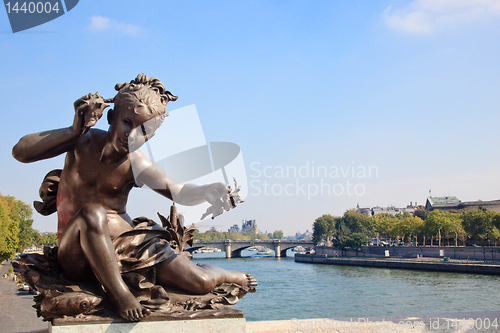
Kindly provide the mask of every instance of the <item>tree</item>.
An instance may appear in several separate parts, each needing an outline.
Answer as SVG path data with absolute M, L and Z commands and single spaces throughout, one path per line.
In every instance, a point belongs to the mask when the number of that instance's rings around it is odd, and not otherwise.
M 371 225 L 370 221 L 370 217 L 365 214 L 360 213 L 354 210 L 355 209 L 350 209 L 345 212 L 342 218 L 345 225 L 349 228 L 351 232 L 356 233 L 365 233 Z
M 448 212 L 446 215 L 447 218 L 445 222 L 444 228 L 445 232 L 450 233 L 452 233 L 455 237 L 454 236 L 455 242 L 455 246 L 458 246 L 458 239 L 459 237 L 463 239 L 465 235 L 465 232 L 462 223 L 462 219 L 460 214 Z
M 411 243 L 414 235 L 418 235 L 417 234 L 423 224 L 424 223 L 420 217 L 416 217 L 409 215 L 400 220 L 398 220 L 394 227 L 393 232 L 397 237 L 401 237 L 404 243 L 408 237 Z
M 411 214 L 407 212 L 402 212 L 404 213 L 399 213 L 395 214 L 395 217 L 400 220 L 402 220 L 408 217 L 413 216 Z
M 18 234 L 19 232 L 19 221 L 18 216 L 15 215 L 15 205 L 13 205 L 15 198 L 10 196 L 4 196 L 0 195 L 0 260 L 12 259 L 16 252 L 19 242 Z
M 41 244 L 41 240 L 42 236 L 37 230 L 34 230 L 33 239 L 33 244 L 39 245 Z
M 279 240 L 283 239 L 284 235 L 282 230 L 277 230 L 273 232 L 273 239 L 279 239 Z
M 431 235 L 438 234 L 439 246 L 441 246 L 441 232 L 446 223 L 446 215 L 445 213 L 438 210 L 434 210 L 428 214 L 427 218 L 425 221 L 425 228 L 429 231 Z M 433 238 L 431 238 L 431 247 L 433 244 Z
M 353 233 L 352 235 L 348 236 L 345 242 L 345 246 L 354 249 L 358 250 L 359 249 L 363 246 L 368 244 L 369 243 L 369 239 L 368 238 L 365 234 L 361 233 Z
M 418 217 L 425 221 L 429 213 L 429 212 L 424 209 L 417 209 L 413 212 L 413 216 Z
M 19 231 L 18 236 L 19 242 L 17 250 L 18 252 L 22 252 L 25 248 L 33 244 L 34 236 L 34 231 L 32 227 L 33 221 L 32 216 L 33 212 L 31 206 L 19 200 L 15 200 L 15 204 L 17 205 L 17 211 L 16 213 L 19 217 Z M 57 242 L 52 243 L 56 244 Z M 57 241 L 57 235 L 56 238 Z
M 347 242 L 352 232 L 347 226 L 343 218 L 337 218 L 335 221 L 335 235 L 334 246 L 344 249 L 346 247 L 348 247 Z
M 34 237 L 35 233 L 32 227 L 33 222 L 32 215 L 33 212 L 31 207 L 27 204 L 19 200 L 12 196 L 2 196 L 0 193 L 0 199 L 3 203 L 4 214 L 7 214 L 9 218 L 3 218 L 0 223 L 8 224 L 12 224 L 10 231 L 14 232 L 14 229 L 17 229 L 17 234 L 15 238 L 10 238 L 9 245 L 10 246 L 17 242 L 16 249 L 17 252 L 22 252 L 27 247 L 33 244 Z M 3 237 L 7 235 L 4 230 Z
M 45 233 L 41 238 L 40 246 L 41 245 L 53 245 L 57 244 L 58 240 L 57 235 L 56 233 Z
M 328 247 L 331 243 L 331 239 L 335 232 L 335 225 L 336 217 L 329 214 L 326 214 L 318 218 L 317 218 L 313 224 L 313 242 L 316 244 L 320 243 L 324 239 L 326 240 L 326 244 Z
M 373 221 L 374 229 L 376 232 L 377 242 L 379 239 L 380 235 L 388 236 L 391 235 L 391 231 L 395 224 L 395 220 L 396 220 L 394 216 L 386 213 L 381 213 L 383 214 L 377 214 L 372 217 Z
M 478 209 L 476 210 L 469 210 L 464 212 L 462 216 L 462 221 L 463 227 L 469 238 L 475 242 L 486 239 L 488 238 L 489 234 L 497 220 L 496 216 L 499 214 L 491 211 L 486 211 L 482 209 Z
M 253 231 L 243 234 L 236 232 L 224 232 L 209 230 L 203 233 L 200 233 L 199 230 L 195 230 L 193 234 L 193 239 L 198 240 L 252 240 L 257 239 L 264 240 L 268 240 L 270 235 L 271 239 L 274 235 L 270 232 L 268 235 L 262 234 L 258 234 Z M 283 238 L 283 234 L 281 237 Z
M 500 229 L 500 213 L 498 213 L 494 215 L 492 219 L 492 225 L 498 229 Z
M 496 227 L 494 226 L 491 231 L 490 233 L 490 237 L 494 242 L 494 246 L 496 246 L 498 240 L 500 240 L 500 230 Z

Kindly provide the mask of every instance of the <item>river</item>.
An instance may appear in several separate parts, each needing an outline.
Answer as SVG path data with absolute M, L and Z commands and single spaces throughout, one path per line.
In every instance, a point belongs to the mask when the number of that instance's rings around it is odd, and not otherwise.
M 433 272 L 342 266 L 296 263 L 293 258 L 255 257 L 225 259 L 225 252 L 209 254 L 196 254 L 193 261 L 218 266 L 225 269 L 245 271 L 255 276 L 259 284 L 256 293 L 247 295 L 234 307 L 243 311 L 247 321 L 252 321 L 318 318 L 337 318 L 435 313 L 440 312 L 453 312 L 495 310 L 500 310 L 500 301 L 498 297 L 498 288 L 500 284 L 500 276 Z M 243 251 L 243 256 L 253 254 L 256 252 Z

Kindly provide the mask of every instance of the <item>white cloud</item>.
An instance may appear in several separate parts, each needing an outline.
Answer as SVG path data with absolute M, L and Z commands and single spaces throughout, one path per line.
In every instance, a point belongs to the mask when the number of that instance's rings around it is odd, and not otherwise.
M 110 31 L 119 32 L 124 35 L 135 36 L 141 32 L 142 28 L 139 26 L 125 23 L 109 19 L 110 18 L 99 16 L 92 16 L 89 28 L 94 31 Z
M 390 5 L 383 13 L 383 17 L 387 25 L 392 29 L 417 34 L 426 34 L 445 29 L 452 28 L 471 23 L 500 18 L 500 0 L 414 0 L 405 7 L 398 9 L 394 9 Z

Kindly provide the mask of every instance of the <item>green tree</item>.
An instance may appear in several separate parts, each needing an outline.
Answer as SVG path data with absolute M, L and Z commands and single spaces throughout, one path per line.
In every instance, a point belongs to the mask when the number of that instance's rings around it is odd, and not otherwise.
M 372 217 L 373 221 L 374 229 L 376 232 L 377 241 L 379 241 L 381 235 L 387 237 L 391 235 L 391 231 L 395 224 L 396 218 L 392 215 L 385 213 L 381 214 L 377 214 Z
M 354 233 L 347 237 L 347 238 L 345 242 L 345 246 L 353 249 L 358 250 L 363 246 L 368 244 L 369 240 L 368 236 L 362 233 Z
M 402 212 L 404 213 L 399 213 L 395 214 L 395 216 L 398 220 L 402 220 L 408 217 L 413 216 L 411 214 L 407 212 Z
M 447 221 L 447 218 L 445 213 L 438 210 L 433 210 L 433 211 L 429 213 L 426 220 L 425 221 L 425 227 L 427 231 L 431 234 L 431 247 L 433 244 L 433 235 L 437 234 L 438 236 L 438 245 L 441 246 L 441 233 Z
M 326 214 L 318 218 L 317 218 L 313 224 L 313 242 L 316 244 L 320 243 L 324 238 L 328 247 L 331 243 L 331 239 L 335 232 L 335 225 L 336 217 L 329 214 Z
M 40 245 L 54 245 L 58 243 L 57 233 L 45 233 L 41 238 Z
M 495 227 L 500 230 L 500 213 L 496 213 L 492 218 L 492 223 L 493 227 Z
M 445 233 L 450 233 L 453 235 L 455 246 L 458 246 L 458 240 L 459 238 L 463 240 L 465 236 L 465 231 L 462 224 L 462 219 L 460 214 L 459 213 L 455 213 L 447 212 L 446 215 L 447 218 L 445 222 L 444 229 Z
M 491 230 L 495 225 L 497 218 L 498 214 L 492 211 L 488 211 L 481 209 L 475 210 L 469 210 L 464 212 L 462 216 L 462 221 L 463 227 L 466 233 L 468 238 L 475 242 L 487 239 Z
M 342 249 L 343 249 L 348 246 L 347 243 L 349 236 L 353 233 L 350 229 L 346 224 L 344 219 L 342 218 L 336 218 L 335 223 L 335 235 L 334 246 L 338 247 Z
M 13 259 L 19 244 L 19 240 L 18 236 L 19 230 L 19 218 L 16 214 L 16 206 L 14 203 L 15 198 L 10 196 L 4 196 L 0 195 L 0 260 Z
M 494 246 L 497 246 L 497 241 L 500 240 L 500 230 L 496 227 L 494 225 L 490 233 L 490 237 L 493 242 L 494 242 Z
M 418 217 L 425 221 L 427 217 L 429 212 L 424 209 L 417 209 L 413 212 L 413 216 Z
M 410 215 L 398 220 L 394 227 L 393 232 L 397 237 L 401 237 L 404 243 L 408 239 L 411 243 L 415 237 L 423 224 L 424 223 L 420 217 L 415 217 Z
M 198 240 L 255 240 L 253 239 L 267 240 L 271 237 L 273 237 L 273 233 L 269 233 L 269 236 L 264 234 L 258 234 L 253 231 L 243 234 L 235 232 L 222 232 L 210 230 L 200 234 L 199 230 L 195 230 L 193 234 L 193 239 Z
M 34 230 L 33 237 L 33 244 L 37 244 L 37 245 L 41 244 L 41 239 L 42 235 L 36 230 Z
M 345 212 L 342 218 L 344 223 L 349 230 L 353 233 L 365 233 L 371 225 L 370 217 L 365 214 L 360 213 L 353 209 L 350 209 Z
M 261 234 L 259 234 L 257 235 L 258 239 L 263 240 L 268 240 L 270 239 L 269 236 L 263 233 Z
M 273 239 L 279 239 L 279 240 L 283 239 L 284 235 L 282 230 L 277 230 L 273 232 Z
M 32 245 L 34 240 L 34 231 L 32 227 L 33 221 L 32 216 L 33 212 L 31 206 L 19 200 L 15 200 L 15 204 L 17 205 L 17 213 L 19 217 L 19 231 L 18 236 L 19 242 L 17 250 L 18 252 L 22 252 L 25 248 Z

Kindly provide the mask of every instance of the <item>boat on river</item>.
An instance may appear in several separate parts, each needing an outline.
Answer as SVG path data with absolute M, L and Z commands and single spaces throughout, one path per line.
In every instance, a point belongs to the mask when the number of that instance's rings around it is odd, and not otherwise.
M 296 254 L 305 254 L 307 250 L 302 246 L 296 246 L 292 251 Z
M 272 255 L 273 253 L 271 249 L 264 247 L 263 247 L 259 249 L 258 248 L 257 255 L 261 256 Z
M 192 252 L 194 253 L 206 253 L 221 252 L 221 250 L 217 248 L 203 247 L 198 249 L 194 251 Z

